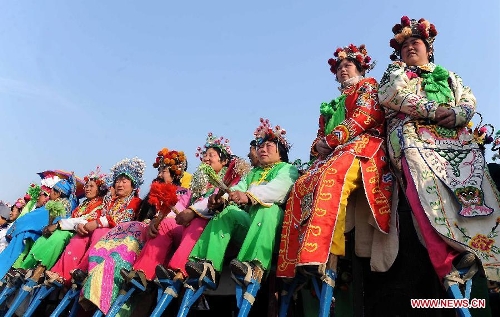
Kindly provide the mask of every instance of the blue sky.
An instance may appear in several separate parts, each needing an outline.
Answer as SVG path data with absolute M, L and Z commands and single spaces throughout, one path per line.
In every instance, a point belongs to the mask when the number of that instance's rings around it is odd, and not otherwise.
M 389 61 L 391 28 L 404 14 L 416 19 L 424 17 L 435 24 L 439 33 L 435 41 L 436 62 L 459 74 L 478 98 L 478 109 L 488 122 L 500 129 L 498 106 L 500 90 L 499 72 L 500 6 L 498 1 L 482 0 L 464 2 L 447 0 L 435 1 L 355 1 L 356 5 L 335 1 L 0 1 L 0 118 L 3 133 L 0 139 L 0 198 L 11 202 L 23 194 L 30 182 L 39 180 L 36 172 L 51 169 L 73 170 L 81 177 L 99 164 L 105 170 L 124 157 L 138 156 L 147 162 L 146 185 L 156 174 L 152 166 L 157 151 L 163 147 L 186 151 L 191 172 L 199 164 L 194 155 L 196 147 L 203 144 L 208 132 L 229 138 L 234 152 L 242 156 L 247 155 L 249 142 L 261 116 L 287 129 L 288 140 L 292 143 L 291 158 L 307 159 L 310 145 L 315 136 L 320 103 L 338 97 L 337 85 L 326 62 L 338 46 L 365 43 L 369 53 L 378 63 L 370 75 L 379 80 Z

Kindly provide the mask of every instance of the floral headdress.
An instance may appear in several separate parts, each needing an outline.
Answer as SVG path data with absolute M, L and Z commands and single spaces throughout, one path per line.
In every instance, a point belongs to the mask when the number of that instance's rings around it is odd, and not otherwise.
M 106 182 L 106 174 L 101 172 L 100 165 L 95 168 L 97 169 L 90 172 L 84 178 L 84 180 L 85 184 L 90 181 L 94 181 L 97 185 L 99 189 L 103 189 L 107 187 Z
M 218 138 L 211 133 L 213 132 L 209 132 L 204 146 L 202 147 L 198 147 L 195 156 L 200 158 L 201 161 L 203 157 L 203 155 L 207 150 L 208 148 L 212 148 L 216 147 L 218 148 L 224 153 L 228 156 L 232 156 L 232 152 L 230 146 L 229 139 L 226 139 L 222 136 Z
M 138 188 L 144 183 L 143 177 L 145 170 L 146 166 L 145 162 L 141 159 L 135 157 L 131 159 L 126 158 L 122 160 L 117 163 L 110 169 L 112 177 L 112 183 L 115 184 L 116 180 L 120 175 L 124 175 L 130 178 L 133 184 L 134 189 Z
M 41 181 L 41 191 L 48 196 L 49 195 L 52 188 L 61 180 L 57 175 L 53 174 L 47 174 Z
M 292 147 L 288 142 L 285 136 L 286 134 L 286 130 L 277 125 L 273 128 L 270 123 L 268 119 L 260 118 L 260 124 L 255 131 L 254 134 L 258 146 L 259 145 L 266 141 L 276 141 L 280 143 L 285 147 L 287 151 Z
M 434 25 L 428 21 L 422 18 L 418 20 L 413 19 L 409 19 L 406 15 L 401 18 L 401 23 L 396 24 L 392 29 L 394 36 L 390 41 L 390 45 L 395 51 L 390 55 L 391 60 L 396 60 L 400 54 L 401 48 L 403 43 L 407 38 L 412 37 L 417 37 L 427 42 L 427 43 L 432 50 L 435 38 L 438 33 Z
M 155 168 L 167 168 L 175 174 L 179 178 L 181 178 L 186 166 L 186 157 L 183 151 L 174 151 L 176 150 L 169 151 L 168 148 L 164 148 L 157 153 L 157 157 L 153 166 Z
M 327 61 L 330 66 L 330 69 L 332 73 L 336 74 L 337 68 L 341 61 L 346 58 L 351 58 L 357 61 L 363 69 L 368 72 L 375 67 L 375 63 L 370 64 L 371 60 L 371 57 L 367 55 L 367 51 L 365 46 L 366 45 L 362 44 L 358 47 L 352 44 L 348 46 L 342 47 L 337 48 L 333 55 L 336 58 L 331 58 Z
M 17 207 L 20 210 L 22 210 L 26 204 L 26 202 L 24 198 L 18 198 L 14 204 L 13 205 Z

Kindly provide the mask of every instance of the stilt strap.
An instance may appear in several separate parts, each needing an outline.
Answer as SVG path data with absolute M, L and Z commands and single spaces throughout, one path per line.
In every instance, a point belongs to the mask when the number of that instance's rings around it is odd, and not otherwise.
M 445 276 L 443 284 L 444 284 L 446 290 L 448 290 L 450 286 L 457 284 L 465 284 L 467 280 L 471 279 L 477 272 L 478 268 L 476 263 L 474 263 L 469 269 L 466 273 L 461 276 L 459 271 L 455 268 L 453 266 L 452 272 Z
M 249 263 L 245 262 L 240 262 L 243 264 L 247 267 L 247 272 L 243 279 L 243 283 L 240 282 L 240 279 L 235 276 L 233 272 L 231 272 L 231 276 L 235 283 L 241 286 L 243 286 L 243 284 L 246 286 L 252 282 L 253 271 L 252 267 Z
M 326 274 L 325 274 L 321 276 L 320 279 L 322 282 L 332 287 L 333 289 L 335 286 L 335 280 L 331 278 L 331 277 Z
M 178 297 L 178 293 L 171 287 L 167 287 L 164 292 L 164 293 L 173 297 L 176 298 Z
M 198 287 L 201 287 L 203 284 L 203 280 L 206 276 L 208 270 L 214 279 L 214 283 L 215 281 L 215 273 L 214 269 L 212 265 L 206 262 L 203 262 L 203 270 L 198 280 Z
M 255 296 L 254 296 L 251 294 L 247 292 L 246 291 L 243 295 L 243 298 L 249 302 L 252 306 L 255 301 Z

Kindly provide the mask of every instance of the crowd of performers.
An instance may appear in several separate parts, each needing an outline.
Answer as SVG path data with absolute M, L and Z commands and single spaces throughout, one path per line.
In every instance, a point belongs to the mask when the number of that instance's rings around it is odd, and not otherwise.
M 339 85 L 340 97 L 320 105 L 319 128 L 310 150 L 311 160 L 305 168 L 289 163 L 290 143 L 283 128 L 262 118 L 250 144 L 250 164 L 232 153 L 228 139 L 209 134 L 203 147 L 197 148 L 201 164 L 193 175 L 186 172 L 187 162 L 183 151 L 162 149 L 153 164 L 159 173 L 143 201 L 138 196 L 146 164 L 138 158 L 120 160 L 106 176 L 98 169 L 84 177 L 84 200 L 78 205 L 77 181 L 73 175 L 61 179 L 49 174 L 37 185 L 30 185 L 26 196 L 9 207 L 1 204 L 0 267 L 2 305 L 11 304 L 7 314 L 32 314 L 35 306 L 52 292 L 73 293 L 75 305 L 102 314 L 126 316 L 133 313 L 135 296 L 152 288 L 159 288 L 158 302 L 148 312 L 158 317 L 173 298 L 182 301 L 178 315 L 184 316 L 203 290 L 217 288 L 225 260 L 229 255 L 231 276 L 236 283 L 240 316 L 247 315 L 262 283 L 275 263 L 275 275 L 282 280 L 280 316 L 285 316 L 294 294 L 307 280 L 319 278 L 320 316 L 328 316 L 337 274 L 337 262 L 346 252 L 345 234 L 355 228 L 355 254 L 369 259 L 372 272 L 385 272 L 391 267 L 399 251 L 397 208 L 399 198 L 406 197 L 411 208 L 415 228 L 439 279 L 451 298 L 467 298 L 473 276 L 479 276 L 492 285 L 500 280 L 500 195 L 485 164 L 484 145 L 493 141 L 491 126 L 472 128 L 471 120 L 476 111 L 476 98 L 458 75 L 435 63 L 433 43 L 437 33 L 435 26 L 425 19 L 413 20 L 405 16 L 393 28 L 391 63 L 380 81 L 366 76 L 374 65 L 364 45 L 339 47 L 327 62 Z M 491 314 L 488 307 L 482 310 L 457 309 L 460 316 Z M 21 299 L 35 297 L 41 295 L 23 308 Z M 486 282 L 471 287 L 486 289 Z M 496 151 L 500 143 L 498 137 L 493 145 Z

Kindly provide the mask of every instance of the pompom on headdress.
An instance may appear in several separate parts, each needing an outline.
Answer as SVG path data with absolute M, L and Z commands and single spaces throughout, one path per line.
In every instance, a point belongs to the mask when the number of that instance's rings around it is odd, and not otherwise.
M 183 151 L 174 151 L 176 150 L 169 151 L 168 148 L 164 148 L 157 153 L 157 157 L 154 164 L 153 162 L 153 167 L 158 169 L 163 168 L 167 168 L 175 174 L 177 178 L 181 178 L 186 167 L 186 157 Z
M 219 138 L 215 136 L 210 132 L 209 132 L 205 143 L 203 147 L 198 147 L 195 156 L 200 158 L 201 161 L 208 148 L 215 148 L 213 147 L 219 148 L 222 152 L 228 156 L 228 157 L 233 155 L 231 150 L 230 145 L 229 139 L 227 139 L 221 136 Z
M 372 60 L 370 56 L 368 56 L 366 48 L 364 44 L 362 44 L 358 47 L 353 44 L 348 45 L 350 46 L 341 47 L 337 48 L 333 55 L 336 58 L 331 58 L 327 61 L 330 66 L 331 73 L 337 74 L 336 73 L 338 66 L 343 59 L 347 58 L 351 58 L 359 63 L 362 69 L 368 72 L 375 67 L 375 62 L 371 63 Z
M 391 60 L 396 60 L 400 55 L 402 45 L 405 40 L 410 37 L 415 37 L 420 38 L 427 43 L 430 49 L 432 49 L 435 38 L 438 33 L 434 25 L 428 21 L 422 18 L 418 20 L 408 18 L 406 15 L 401 18 L 401 23 L 395 24 L 392 30 L 394 37 L 390 41 L 390 47 L 394 49 L 394 51 L 390 56 Z
M 131 159 L 127 158 L 122 160 L 117 163 L 110 169 L 111 173 L 112 184 L 114 184 L 119 176 L 124 175 L 131 179 L 134 189 L 138 189 L 142 185 L 144 181 L 143 176 L 145 171 L 146 165 L 144 160 L 135 157 Z
M 286 138 L 286 130 L 277 125 L 273 128 L 268 119 L 260 118 L 260 124 L 255 131 L 254 134 L 257 145 L 258 146 L 266 141 L 279 142 L 285 147 L 288 152 L 291 147 L 291 144 L 289 144 Z
M 46 176 L 41 180 L 41 191 L 48 196 L 49 195 L 51 190 L 61 179 L 57 175 L 53 174 L 50 174 Z

